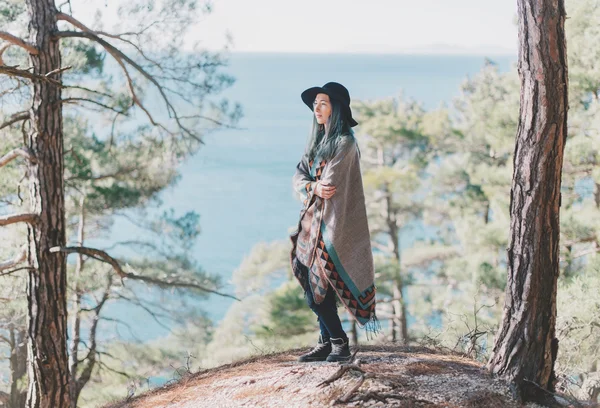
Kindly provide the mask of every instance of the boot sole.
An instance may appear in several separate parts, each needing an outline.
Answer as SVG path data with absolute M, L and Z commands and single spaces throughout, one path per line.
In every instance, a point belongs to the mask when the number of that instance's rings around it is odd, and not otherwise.
M 343 357 L 337 357 L 330 359 L 329 357 L 325 360 L 328 362 L 348 362 L 350 361 L 352 356 L 350 355 L 351 356 Z
M 311 362 L 326 361 L 326 358 L 310 358 L 306 359 L 297 359 L 297 362 Z

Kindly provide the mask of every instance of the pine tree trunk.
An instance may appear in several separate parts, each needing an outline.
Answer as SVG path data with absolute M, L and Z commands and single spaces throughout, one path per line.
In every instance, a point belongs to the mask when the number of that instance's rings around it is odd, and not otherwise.
M 8 405 L 9 408 L 21 408 L 25 406 L 26 398 L 26 392 L 19 388 L 19 382 L 26 373 L 27 349 L 27 345 L 26 338 L 27 332 L 22 330 L 21 328 L 10 325 L 9 327 L 11 352 L 10 359 L 10 377 L 11 390 Z
M 388 227 L 389 227 L 393 245 L 394 256 L 398 266 L 395 277 L 393 281 L 393 289 L 392 294 L 394 299 L 392 303 L 394 314 L 393 323 L 392 341 L 398 341 L 402 344 L 407 344 L 408 340 L 408 336 L 406 310 L 406 306 L 403 294 L 403 289 L 404 285 L 401 273 L 401 260 L 399 236 L 400 231 L 399 230 L 394 219 L 390 218 L 388 221 Z M 388 209 L 391 208 L 391 203 L 388 196 Z
M 77 254 L 77 261 L 73 278 L 75 282 L 72 301 L 73 302 L 72 315 L 73 316 L 71 325 L 72 329 L 71 342 L 69 348 L 69 360 L 70 382 L 69 386 L 70 394 L 71 408 L 77 408 L 77 403 L 80 391 L 78 380 L 78 370 L 79 364 L 78 347 L 81 341 L 80 336 L 80 330 L 82 310 L 81 309 L 82 291 L 80 286 L 81 278 L 84 266 L 84 259 L 82 254 Z M 80 208 L 78 234 L 78 246 L 83 246 L 85 237 L 85 199 L 83 194 L 80 200 Z
M 564 27 L 565 13 L 563 0 L 518 0 L 519 26 L 519 73 L 521 80 L 520 119 L 516 139 L 510 209 L 511 215 L 510 240 L 508 251 L 508 277 L 503 317 L 488 366 L 490 370 L 514 383 L 517 396 L 523 400 L 544 400 L 549 395 L 540 389 L 553 390 L 554 366 L 559 343 L 555 337 L 557 279 L 559 272 L 559 216 L 561 177 L 564 147 L 567 134 L 567 65 Z
M 354 346 L 358 345 L 358 333 L 356 321 L 355 319 L 352 319 L 351 324 L 351 335 L 352 341 Z
M 31 110 L 31 125 L 28 136 L 28 146 L 36 156 L 38 162 L 29 166 L 31 211 L 39 215 L 39 221 L 34 225 L 28 227 L 29 262 L 36 269 L 29 272 L 27 289 L 28 307 L 28 383 L 27 407 L 67 407 L 69 403 L 69 375 L 66 338 L 67 328 L 66 289 L 66 269 L 65 256 L 62 252 L 50 253 L 49 249 L 56 246 L 65 247 L 65 229 L 63 167 L 63 128 L 61 106 L 61 88 L 46 81 L 37 80 L 32 83 L 33 100 Z M 57 30 L 55 0 L 26 0 L 30 19 L 29 28 L 29 41 L 38 49 L 38 55 L 30 55 L 34 74 L 43 76 L 61 67 L 61 58 L 58 40 L 52 39 L 52 33 Z M 51 74 L 53 79 L 61 81 L 61 74 Z

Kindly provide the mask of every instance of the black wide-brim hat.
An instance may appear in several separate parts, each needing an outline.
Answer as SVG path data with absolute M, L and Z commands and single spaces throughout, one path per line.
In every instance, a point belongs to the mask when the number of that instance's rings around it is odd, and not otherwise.
M 303 101 L 312 111 L 313 109 L 313 103 L 317 94 L 322 93 L 326 94 L 331 98 L 341 103 L 346 114 L 349 123 L 351 127 L 353 127 L 359 124 L 353 119 L 350 104 L 350 98 L 348 90 L 342 85 L 336 82 L 329 82 L 321 87 L 312 87 L 302 92 L 301 97 Z

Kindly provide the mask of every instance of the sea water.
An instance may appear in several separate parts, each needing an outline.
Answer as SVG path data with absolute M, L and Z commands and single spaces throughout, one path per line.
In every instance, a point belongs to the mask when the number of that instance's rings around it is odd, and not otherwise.
M 234 289 L 229 282 L 233 272 L 256 243 L 288 239 L 290 228 L 295 225 L 302 204 L 295 199 L 291 185 L 291 178 L 303 151 L 312 122 L 311 112 L 299 97 L 304 89 L 334 81 L 344 84 L 349 90 L 353 100 L 371 100 L 402 95 L 422 103 L 425 109 L 434 109 L 444 103 L 451 106 L 453 98 L 459 95 L 461 83 L 481 70 L 485 62 L 485 55 L 335 55 L 313 54 L 240 54 L 231 55 L 229 66 L 224 71 L 234 76 L 237 82 L 222 95 L 243 104 L 244 116 L 236 129 L 226 129 L 206 136 L 204 145 L 196 155 L 188 159 L 181 168 L 181 178 L 177 185 L 161 193 L 162 209 L 172 208 L 180 215 L 193 210 L 200 215 L 201 233 L 193 250 L 193 258 L 208 272 L 221 276 L 224 283 L 223 292 L 233 293 Z M 145 311 L 128 303 L 113 301 L 104 311 L 105 315 L 126 321 L 138 337 L 147 340 L 166 335 L 168 330 L 160 325 Z M 233 300 L 212 294 L 208 300 L 195 301 L 192 293 L 190 307 L 202 308 L 215 323 L 222 319 Z M 119 241 L 138 238 L 141 232 L 123 219 L 117 219 L 108 241 Z M 502 72 L 515 69 L 516 55 L 490 57 Z M 414 229 L 403 234 L 402 247 L 410 247 L 422 232 Z M 141 296 L 147 299 L 159 298 L 158 291 L 136 283 Z M 120 335 L 126 339 L 131 335 L 122 330 Z M 353 129 L 360 134 L 360 125 Z

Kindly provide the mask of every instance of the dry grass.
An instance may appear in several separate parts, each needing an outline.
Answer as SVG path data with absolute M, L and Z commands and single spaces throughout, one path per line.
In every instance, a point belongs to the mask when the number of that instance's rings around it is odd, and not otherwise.
M 455 370 L 441 362 L 431 361 L 427 362 L 417 362 L 408 364 L 405 368 L 406 374 L 410 376 L 433 375 L 445 373 L 449 373 L 455 371 Z

